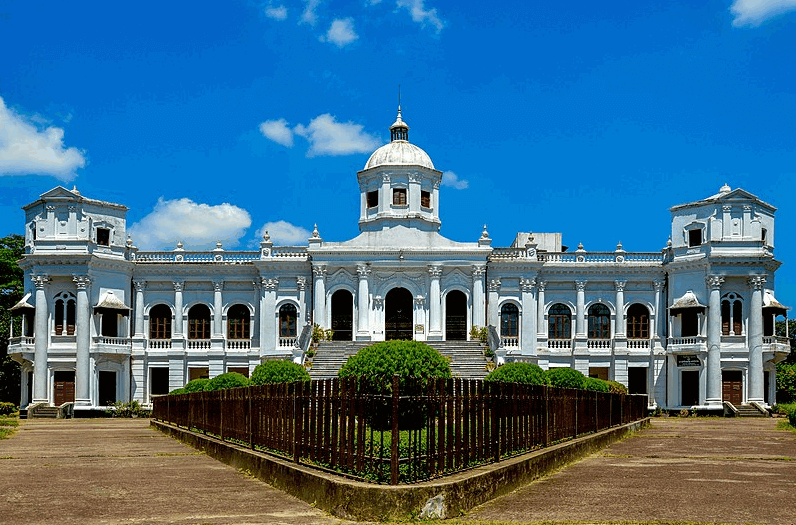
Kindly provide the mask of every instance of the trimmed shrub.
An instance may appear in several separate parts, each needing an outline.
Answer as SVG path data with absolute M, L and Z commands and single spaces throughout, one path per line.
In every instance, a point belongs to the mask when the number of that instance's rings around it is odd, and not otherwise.
M 781 362 L 776 365 L 776 376 L 777 402 L 785 402 L 796 401 L 796 364 Z
M 210 380 L 202 378 L 203 379 L 197 379 L 189 381 L 183 388 L 184 393 L 189 393 L 203 391 L 207 382 Z
M 169 392 L 168 395 L 176 395 L 188 393 L 184 387 L 182 388 L 175 389 Z
M 452 377 L 448 360 L 431 347 L 423 343 L 415 341 L 385 341 L 363 348 L 355 355 L 349 358 L 338 373 L 339 378 L 355 377 L 359 378 L 359 386 L 380 394 L 388 394 L 392 392 L 392 382 L 395 375 L 399 376 L 399 388 L 402 395 L 419 394 L 430 380 L 440 378 L 448 379 Z M 398 426 L 400 430 L 421 428 L 425 422 L 429 407 L 418 399 L 401 399 L 398 411 Z M 366 421 L 369 425 L 377 429 L 392 429 L 392 409 L 391 400 L 386 396 L 382 398 L 373 398 L 372 403 L 367 412 Z
M 205 383 L 204 388 L 205 391 L 213 391 L 232 388 L 244 387 L 249 386 L 249 379 L 239 373 L 231 372 L 229 373 L 221 374 L 211 379 Z
M 585 389 L 591 391 L 599 392 L 603 392 L 608 393 L 610 390 L 609 382 L 602 380 L 598 378 L 589 377 L 585 377 Z
M 627 394 L 628 392 L 627 388 L 623 384 L 616 381 L 608 381 L 609 391 L 611 393 L 623 394 Z
M 485 377 L 483 381 L 489 381 L 513 383 L 520 383 L 536 385 L 543 385 L 547 384 L 547 379 L 544 370 L 536 364 L 528 363 L 507 363 L 497 368 Z
M 580 372 L 574 369 L 567 367 L 550 368 L 546 373 L 549 384 L 556 387 L 581 389 L 585 388 L 585 376 Z
M 17 408 L 15 404 L 10 402 L 0 402 L 0 415 L 9 415 L 17 411 Z
M 291 361 L 277 360 L 269 360 L 262 363 L 255 368 L 250 379 L 250 384 L 257 385 L 302 381 L 309 381 L 310 377 L 307 371 L 301 366 Z

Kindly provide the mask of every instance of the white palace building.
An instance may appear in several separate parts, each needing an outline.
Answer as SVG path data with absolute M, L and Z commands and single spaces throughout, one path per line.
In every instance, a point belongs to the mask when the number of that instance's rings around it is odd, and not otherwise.
M 612 252 L 567 251 L 559 233 L 518 233 L 511 247 L 494 247 L 486 229 L 475 242 L 455 242 L 440 235 L 439 190 L 442 175 L 425 151 L 408 141 L 408 128 L 398 112 L 389 143 L 377 149 L 357 174 L 360 190 L 359 236 L 339 243 L 323 240 L 316 228 L 305 246 L 274 246 L 266 234 L 258 251 L 227 251 L 220 244 L 213 251 L 186 251 L 179 242 L 173 251 L 147 252 L 138 250 L 126 233 L 126 206 L 88 198 L 59 186 L 25 207 L 26 254 L 19 264 L 25 271 L 26 295 L 12 313 L 22 318 L 21 333 L 12 334 L 9 352 L 22 366 L 22 405 L 74 403 L 75 410 L 96 410 L 118 400 L 144 403 L 195 378 L 235 371 L 248 375 L 262 360 L 279 358 L 305 362 L 312 323 L 334 330 L 334 339 L 361 342 L 408 338 L 446 346 L 469 339 L 471 327 L 488 327 L 496 362 L 521 361 L 536 363 L 543 368 L 572 367 L 587 375 L 620 381 L 634 393 L 648 393 L 651 407 L 721 409 L 725 400 L 737 405 L 774 403 L 776 363 L 789 353 L 788 340 L 774 336 L 774 320 L 787 311 L 774 297 L 774 274 L 781 263 L 774 258 L 776 209 L 744 190 L 723 186 L 716 195 L 671 208 L 671 238 L 662 251 L 651 253 Z

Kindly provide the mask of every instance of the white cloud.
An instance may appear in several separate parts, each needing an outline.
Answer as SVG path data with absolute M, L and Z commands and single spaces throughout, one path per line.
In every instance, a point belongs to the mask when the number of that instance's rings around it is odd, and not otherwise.
M 442 180 L 442 185 L 452 187 L 459 190 L 469 188 L 469 181 L 461 179 L 452 171 L 447 171 L 443 173 Z
M 215 205 L 197 203 L 187 198 L 171 200 L 165 200 L 161 197 L 152 211 L 129 229 L 136 245 L 144 250 L 173 248 L 178 240 L 183 241 L 186 249 L 206 249 L 214 247 L 217 241 L 221 241 L 225 248 L 235 246 L 251 224 L 250 214 L 242 208 L 226 203 Z
M 307 244 L 307 240 L 311 236 L 311 232 L 302 227 L 294 225 L 283 220 L 265 223 L 256 233 L 258 243 L 266 231 L 269 233 L 271 239 L 275 245 L 283 245 L 287 246 L 296 245 L 303 245 Z
M 437 34 L 441 31 L 445 25 L 445 23 L 437 14 L 436 8 L 434 8 L 427 10 L 424 5 L 424 0 L 397 0 L 396 4 L 398 8 L 406 8 L 410 13 L 413 21 L 426 25 L 427 23 L 435 27 Z
M 311 120 L 308 126 L 298 125 L 293 129 L 295 133 L 307 139 L 310 143 L 310 147 L 307 153 L 308 156 L 325 155 L 346 155 L 356 153 L 368 153 L 373 151 L 380 143 L 376 137 L 363 131 L 362 125 L 351 122 L 344 123 L 336 121 L 334 116 L 327 113 L 319 116 Z
M 325 36 L 320 38 L 321 41 L 326 41 L 334 44 L 341 48 L 358 39 L 358 35 L 354 32 L 353 22 L 353 18 L 346 18 L 344 19 L 335 19 L 332 23 L 328 31 Z
M 293 132 L 288 126 L 288 122 L 284 119 L 280 119 L 278 120 L 269 120 L 261 123 L 259 128 L 261 133 L 267 138 L 286 147 L 293 147 Z
M 62 180 L 67 181 L 76 177 L 76 170 L 85 166 L 86 162 L 83 152 L 74 147 L 63 148 L 64 129 L 52 126 L 40 131 L 32 122 L 41 122 L 40 118 L 26 118 L 7 107 L 0 96 L 0 175 L 25 174 L 37 174 L 50 175 Z
M 749 26 L 757 26 L 767 19 L 789 11 L 796 10 L 796 0 L 735 0 L 729 9 L 735 17 L 732 23 L 734 27 Z
M 304 11 L 301 16 L 300 23 L 306 23 L 313 26 L 317 23 L 317 18 L 316 9 L 321 2 L 321 0 L 304 0 L 306 6 Z
M 267 7 L 264 11 L 266 15 L 270 18 L 281 21 L 287 19 L 287 9 L 283 4 L 278 6 L 271 6 Z

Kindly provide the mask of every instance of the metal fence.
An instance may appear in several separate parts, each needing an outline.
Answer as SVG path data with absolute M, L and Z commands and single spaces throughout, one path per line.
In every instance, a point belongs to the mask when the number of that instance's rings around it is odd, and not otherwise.
M 364 480 L 394 484 L 425 480 L 545 446 L 566 439 L 645 418 L 647 410 L 647 396 L 604 393 L 542 386 L 490 382 L 464 379 L 434 380 L 424 385 L 396 378 L 386 393 L 354 378 L 318 380 L 154 397 L 152 418 L 262 450 L 271 451 L 308 465 L 331 470 Z

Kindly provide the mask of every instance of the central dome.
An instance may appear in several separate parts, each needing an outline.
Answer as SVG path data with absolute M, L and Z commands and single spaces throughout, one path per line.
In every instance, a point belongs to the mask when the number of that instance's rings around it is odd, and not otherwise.
M 402 119 L 400 105 L 399 105 L 397 118 L 390 128 L 391 134 L 391 142 L 379 148 L 371 155 L 364 168 L 365 170 L 379 166 L 400 165 L 414 165 L 424 167 L 430 169 L 434 169 L 434 165 L 429 156 L 424 150 L 408 142 L 408 133 L 409 127 Z
M 371 155 L 366 164 L 364 169 L 368 169 L 380 166 L 391 165 L 416 165 L 431 169 L 434 169 L 434 165 L 428 154 L 422 149 L 406 141 L 393 141 L 379 148 Z

